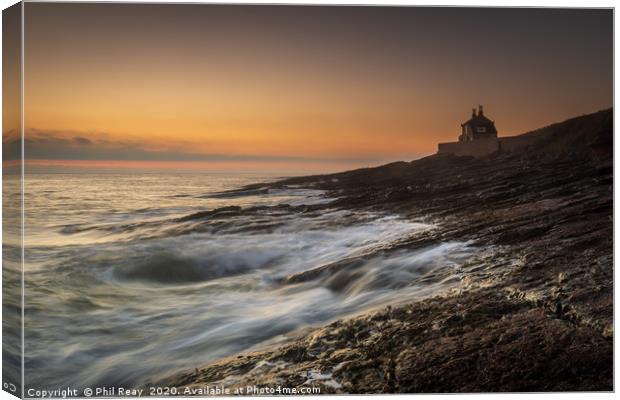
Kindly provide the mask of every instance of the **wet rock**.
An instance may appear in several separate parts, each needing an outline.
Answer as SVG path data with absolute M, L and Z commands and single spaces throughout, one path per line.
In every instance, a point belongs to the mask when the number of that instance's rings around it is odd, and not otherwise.
M 328 190 L 339 198 L 328 206 L 360 212 L 383 211 L 436 224 L 440 228 L 427 234 L 432 243 L 454 240 L 473 240 L 478 247 L 495 249 L 460 267 L 461 285 L 454 291 L 406 305 L 400 305 L 318 327 L 288 344 L 234 358 L 220 360 L 188 374 L 171 377 L 165 383 L 179 386 L 212 384 L 234 375 L 233 385 L 273 385 L 283 382 L 297 386 L 318 385 L 327 393 L 419 393 L 512 391 L 608 391 L 613 389 L 613 159 L 612 155 L 613 119 L 611 109 L 550 126 L 531 133 L 539 138 L 539 145 L 520 153 L 499 153 L 483 158 L 436 155 L 408 163 L 403 162 L 331 175 L 288 179 L 273 186 L 291 185 Z M 336 291 L 347 285 L 336 274 L 355 270 L 356 258 L 337 265 L 328 265 L 286 278 L 283 283 L 291 284 L 326 278 Z M 421 238 L 403 239 L 400 248 L 416 248 Z M 252 368 L 265 361 L 260 373 Z M 306 380 L 309 373 L 321 379 Z M 399 248 L 380 249 L 386 254 Z M 319 213 L 324 204 L 313 208 Z
M 203 211 L 191 214 L 177 219 L 176 222 L 184 222 L 208 218 L 227 217 L 240 215 L 242 208 L 237 206 L 229 206 L 227 207 L 223 207 L 208 211 Z

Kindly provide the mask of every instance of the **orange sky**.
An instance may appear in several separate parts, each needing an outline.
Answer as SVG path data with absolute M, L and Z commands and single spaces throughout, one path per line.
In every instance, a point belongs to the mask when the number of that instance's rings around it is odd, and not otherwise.
M 435 151 L 437 142 L 455 140 L 472 107 L 482 103 L 502 135 L 516 134 L 584 113 L 596 111 L 612 105 L 612 14 L 610 10 L 444 9 L 355 7 L 301 7 L 180 5 L 74 4 L 26 3 L 25 27 L 25 113 L 27 158 L 70 162 L 91 161 L 93 165 L 147 166 L 153 163 L 169 162 L 202 168 L 246 165 L 250 168 L 299 166 L 314 169 L 329 163 L 329 169 L 369 165 L 403 159 L 410 160 Z

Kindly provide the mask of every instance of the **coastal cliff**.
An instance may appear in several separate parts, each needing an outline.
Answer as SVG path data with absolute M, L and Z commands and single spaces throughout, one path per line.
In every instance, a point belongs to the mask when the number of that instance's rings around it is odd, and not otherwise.
M 354 211 L 388 212 L 438 225 L 438 229 L 398 241 L 390 247 L 377 250 L 386 253 L 454 240 L 469 241 L 486 250 L 459 268 L 460 285 L 446 293 L 412 303 L 405 298 L 399 304 L 304 331 L 287 342 L 229 357 L 171 377 L 162 383 L 182 388 L 224 385 L 231 389 L 242 387 L 319 387 L 322 393 L 357 393 L 519 391 L 613 390 L 613 110 L 604 110 L 526 133 L 532 145 L 510 152 L 500 152 L 478 158 L 439 154 L 411 162 L 402 162 L 337 174 L 295 178 L 272 183 L 271 188 L 292 186 L 325 190 L 337 200 L 300 209 L 300 213 L 334 207 Z M 307 280 L 333 281 L 337 275 L 346 282 L 346 275 L 355 273 L 355 259 L 321 266 L 283 279 L 280 285 L 292 285 Z M 266 185 L 254 185 L 243 190 L 258 190 Z

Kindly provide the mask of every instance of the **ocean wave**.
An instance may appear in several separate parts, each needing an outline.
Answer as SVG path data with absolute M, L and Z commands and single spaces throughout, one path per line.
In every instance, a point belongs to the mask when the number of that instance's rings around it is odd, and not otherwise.
M 382 250 L 401 235 L 420 235 L 432 227 L 427 225 L 402 221 L 392 217 L 376 218 L 339 211 L 331 212 L 308 217 L 280 216 L 261 219 L 253 218 L 237 219 L 218 231 L 200 232 L 185 237 L 169 236 L 155 240 L 137 242 L 127 248 L 133 251 L 122 260 L 113 259 L 107 263 L 115 265 L 112 275 L 115 279 L 170 284 L 197 283 L 265 269 L 263 279 L 281 283 L 292 283 L 312 280 L 316 275 L 325 278 L 342 270 L 371 269 L 372 264 L 377 268 L 390 261 L 395 264 L 404 260 L 382 259 L 377 256 L 367 256 Z M 329 286 L 334 287 L 334 278 Z M 289 275 L 284 279 L 277 277 Z
M 281 254 L 270 254 L 263 252 L 250 252 L 236 253 L 221 252 L 196 255 L 179 255 L 167 253 L 158 253 L 150 255 L 143 260 L 134 264 L 115 268 L 112 274 L 117 278 L 125 280 L 134 280 L 155 282 L 164 284 L 194 283 L 243 273 L 251 270 L 263 268 L 277 261 Z
M 375 217 L 370 214 L 361 213 L 357 214 L 333 210 L 325 210 L 316 205 L 304 205 L 294 206 L 287 204 L 279 204 L 271 206 L 263 205 L 243 208 L 238 206 L 228 206 L 181 215 L 121 223 L 106 222 L 93 224 L 89 223 L 70 224 L 59 227 L 57 232 L 64 236 L 71 236 L 72 243 L 80 245 L 103 243 L 129 243 L 139 241 L 170 238 L 196 234 L 213 235 L 262 234 L 297 231 L 310 231 L 320 229 L 335 229 L 339 227 L 366 222 Z M 63 246 L 67 246 L 67 239 L 55 241 Z
M 270 197 L 276 199 L 280 199 L 291 205 L 311 205 L 326 204 L 336 199 L 326 196 L 325 191 L 316 189 L 304 188 L 298 188 L 287 186 L 281 187 L 255 187 L 231 190 L 227 191 L 210 193 L 200 198 L 221 199 L 236 199 L 246 197 Z
M 330 208 L 323 192 L 300 188 L 278 188 L 265 193 L 236 193 L 242 197 L 209 200 L 196 198 L 208 190 L 228 189 L 229 184 L 200 184 L 214 179 L 204 176 L 185 187 L 177 187 L 185 179 L 159 178 L 146 181 L 131 197 L 144 199 L 128 207 L 123 200 L 110 206 L 103 198 L 117 187 L 116 180 L 105 178 L 106 185 L 83 200 L 97 199 L 100 209 L 82 212 L 60 207 L 36 235 L 30 237 L 27 265 L 29 272 L 26 322 L 29 347 L 26 361 L 32 385 L 92 385 L 146 384 L 148 380 L 240 351 L 299 329 L 395 302 L 433 294 L 454 284 L 456 265 L 477 250 L 467 245 L 421 241 L 420 247 L 405 247 L 410 238 L 432 237 L 435 226 L 390 215 Z M 192 194 L 172 203 L 165 199 L 180 193 Z M 304 276 L 294 282 L 292 276 Z
M 466 242 L 448 242 L 434 245 L 416 251 L 402 250 L 348 263 L 345 268 L 340 268 L 335 271 L 327 270 L 320 283 L 332 290 L 343 293 L 349 296 L 373 291 L 390 289 L 395 290 L 420 284 L 428 285 L 435 284 L 440 284 L 443 280 L 453 276 L 458 265 L 471 256 L 474 251 Z
M 259 187 L 261 188 L 243 189 L 238 189 L 220 192 L 211 193 L 200 197 L 207 198 L 221 198 L 228 199 L 242 197 L 269 194 L 269 188 L 265 187 Z

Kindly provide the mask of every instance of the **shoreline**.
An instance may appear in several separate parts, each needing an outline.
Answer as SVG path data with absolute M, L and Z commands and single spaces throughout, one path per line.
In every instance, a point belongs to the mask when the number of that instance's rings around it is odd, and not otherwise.
M 320 189 L 337 198 L 327 206 L 353 211 L 385 211 L 413 221 L 422 218 L 442 221 L 439 229 L 421 238 L 410 238 L 397 245 L 408 249 L 451 240 L 474 241 L 479 247 L 492 247 L 499 252 L 483 255 L 463 267 L 463 288 L 454 292 L 333 322 L 273 348 L 231 356 L 166 379 L 166 386 L 195 387 L 223 384 L 232 389 L 247 386 L 319 387 L 322 393 L 434 393 L 447 392 L 613 390 L 613 199 L 612 110 L 605 110 L 538 130 L 539 146 L 515 153 L 499 153 L 483 158 L 436 155 L 409 163 L 399 162 L 380 167 L 329 175 L 286 179 L 266 186 L 299 185 L 305 188 Z M 355 270 L 355 262 L 316 269 L 307 279 L 329 276 L 340 270 Z M 311 207 L 319 211 L 327 205 L 316 205 Z

